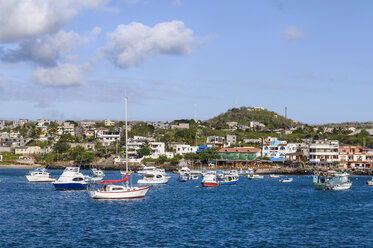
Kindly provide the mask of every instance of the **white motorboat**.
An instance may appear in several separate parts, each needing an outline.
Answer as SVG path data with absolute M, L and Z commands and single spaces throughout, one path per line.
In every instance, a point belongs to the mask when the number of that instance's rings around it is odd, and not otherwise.
M 53 182 L 54 187 L 55 186 L 56 190 L 81 190 L 86 189 L 88 184 L 88 180 L 86 176 L 81 173 L 80 174 L 79 167 L 66 167 L 64 171 L 57 181 Z
M 373 177 L 372 179 L 367 181 L 366 184 L 367 182 L 368 186 L 373 186 Z
M 268 177 L 273 178 L 280 178 L 280 176 L 275 174 L 272 174 Z
M 29 171 L 31 172 L 29 174 L 25 176 L 29 182 L 53 182 L 57 179 L 53 178 L 50 178 L 50 173 L 45 170 L 47 169 L 43 168 L 38 168 L 33 171 Z
M 148 191 L 150 186 L 144 187 L 133 187 L 129 186 L 128 181 L 128 146 L 126 145 L 126 176 L 122 179 L 118 180 L 105 180 L 96 184 L 104 184 L 103 188 L 96 190 L 89 190 L 88 192 L 91 197 L 95 199 L 124 199 L 143 198 Z M 127 112 L 127 96 L 125 99 L 125 127 L 126 144 L 128 143 L 128 135 Z M 124 185 L 116 185 L 113 183 L 121 183 L 125 182 L 127 183 Z
M 140 184 L 163 184 L 167 183 L 170 177 L 164 172 L 162 172 L 158 170 L 155 171 L 146 173 L 143 178 L 138 180 L 137 183 Z
M 293 181 L 293 178 L 281 178 L 279 181 L 282 183 L 289 183 Z
M 264 179 L 264 176 L 263 175 L 253 174 L 249 174 L 248 177 L 249 180 L 260 179 Z
M 202 186 L 205 187 L 214 187 L 219 186 L 219 180 L 218 182 L 217 177 L 215 173 L 207 173 L 209 174 L 205 174 L 202 181 L 201 182 Z
M 100 169 L 92 168 L 91 171 L 93 177 L 90 179 L 93 181 L 98 181 L 102 180 L 105 176 L 104 172 Z
M 186 166 L 184 166 L 178 170 L 179 178 L 177 179 L 181 182 L 185 182 L 191 179 L 191 170 Z

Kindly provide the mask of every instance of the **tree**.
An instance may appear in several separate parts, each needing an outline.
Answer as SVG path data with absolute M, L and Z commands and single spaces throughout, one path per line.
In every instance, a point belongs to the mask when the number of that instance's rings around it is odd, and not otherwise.
M 70 146 L 67 142 L 62 141 L 58 141 L 55 145 L 53 149 L 55 152 L 60 153 L 65 153 L 69 150 Z
M 80 157 L 85 151 L 84 147 L 80 146 L 75 146 L 77 147 L 70 148 L 68 152 L 69 154 L 69 156 L 71 160 L 75 160 L 76 161 L 78 157 Z

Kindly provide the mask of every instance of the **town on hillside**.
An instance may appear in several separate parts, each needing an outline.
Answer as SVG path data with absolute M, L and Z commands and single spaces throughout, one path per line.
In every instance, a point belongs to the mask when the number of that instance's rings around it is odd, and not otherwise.
M 355 125 L 340 125 L 333 127 L 329 125 L 321 125 L 313 126 L 296 122 L 262 108 L 243 107 L 230 109 L 225 113 L 206 121 L 201 121 L 185 119 L 168 122 L 143 122 L 137 121 L 129 122 L 128 129 L 128 160 L 131 165 L 136 165 L 152 163 L 159 165 L 176 165 L 183 159 L 193 167 L 197 166 L 215 169 L 220 167 L 241 169 L 251 166 L 269 166 L 274 165 L 303 168 L 309 166 L 336 166 L 346 169 L 366 169 L 373 168 L 373 129 L 367 128 L 359 128 Z M 124 122 L 108 120 L 100 121 L 76 121 L 70 120 L 62 121 L 41 119 L 36 121 L 21 119 L 12 121 L 0 120 L 0 164 L 6 164 L 79 165 L 95 164 L 99 166 L 104 165 L 108 168 L 118 168 L 125 163 L 125 129 Z

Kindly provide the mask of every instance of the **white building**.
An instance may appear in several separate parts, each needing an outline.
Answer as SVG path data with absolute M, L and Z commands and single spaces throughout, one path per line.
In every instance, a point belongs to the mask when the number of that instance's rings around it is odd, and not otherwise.
M 317 140 L 310 144 L 309 149 L 309 164 L 316 165 L 330 165 L 334 163 L 335 162 L 339 162 L 339 141 Z
M 249 127 L 252 128 L 262 128 L 266 126 L 262 123 L 254 121 L 250 121 L 249 123 Z
M 188 153 L 196 153 L 197 149 L 198 151 L 198 146 L 192 146 L 184 144 L 180 145 L 176 145 L 175 153 L 180 155 L 184 155 Z
M 68 134 L 72 134 L 70 135 L 75 136 L 75 128 L 73 123 L 68 122 L 64 122 L 62 125 L 58 126 L 57 131 L 57 132 L 59 135 Z
M 282 162 L 284 161 L 287 154 L 291 153 L 295 153 L 297 150 L 298 144 L 294 143 L 287 143 L 287 141 L 282 141 L 275 138 L 267 137 L 269 138 L 264 138 L 263 141 L 262 156 L 267 157 L 269 157 L 271 161 L 276 162 Z
M 170 126 L 171 129 L 189 129 L 189 123 L 180 123 L 176 125 L 175 124 Z
M 115 122 L 110 120 L 105 120 L 104 123 L 105 126 L 114 126 L 115 124 Z
M 30 155 L 36 154 L 40 154 L 42 153 L 42 149 L 38 146 L 28 146 L 24 147 L 19 147 L 15 148 L 15 154 Z
M 208 137 L 207 138 L 206 143 L 207 147 L 216 147 L 221 148 L 225 147 L 225 138 L 220 136 L 210 136 Z
M 226 135 L 225 139 L 226 145 L 227 146 L 231 146 L 229 145 L 233 144 L 237 143 L 237 136 L 233 134 L 234 135 L 230 134 L 232 135 Z
M 26 119 L 19 119 L 21 120 L 17 120 L 13 121 L 13 125 L 11 126 L 15 127 L 22 126 L 28 123 L 28 120 Z
M 120 132 L 113 131 L 109 131 L 105 130 L 101 132 L 103 133 L 99 133 L 97 137 L 102 144 L 104 146 L 108 146 L 112 143 L 119 141 L 120 141 Z

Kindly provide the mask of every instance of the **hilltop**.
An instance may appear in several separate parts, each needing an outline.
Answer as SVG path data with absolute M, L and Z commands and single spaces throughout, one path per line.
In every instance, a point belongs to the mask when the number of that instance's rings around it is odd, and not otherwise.
M 228 110 L 228 111 L 206 121 L 212 126 L 218 127 L 226 125 L 226 122 L 236 122 L 240 125 L 248 125 L 249 122 L 252 121 L 263 123 L 265 126 L 271 129 L 284 128 L 285 126 L 289 128 L 289 127 L 298 125 L 301 123 L 291 120 L 292 119 L 287 119 L 283 116 L 279 115 L 275 112 L 263 108 L 243 107 L 238 108 L 233 108 Z

